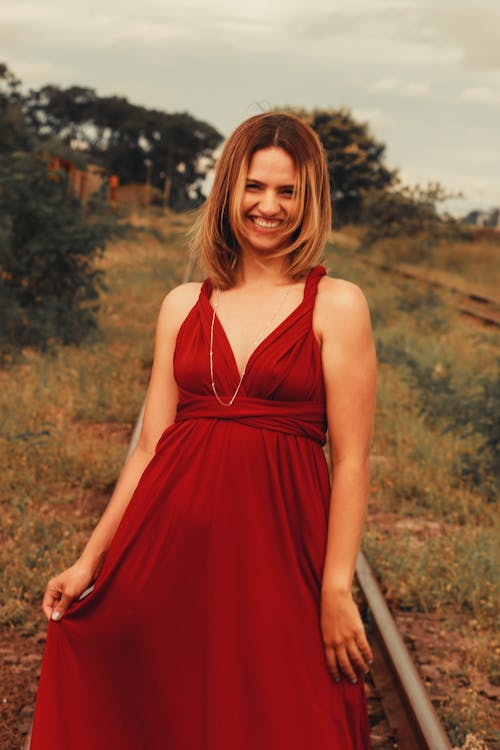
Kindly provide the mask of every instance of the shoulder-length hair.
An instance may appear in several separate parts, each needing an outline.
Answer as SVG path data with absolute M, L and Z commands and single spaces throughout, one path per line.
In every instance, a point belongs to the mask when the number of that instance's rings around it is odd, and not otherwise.
M 216 288 L 227 289 L 234 285 L 238 271 L 241 244 L 245 241 L 244 219 L 241 209 L 250 161 L 256 151 L 270 147 L 280 147 L 291 156 L 297 169 L 296 190 L 300 208 L 296 220 L 285 228 L 291 239 L 290 245 L 274 254 L 286 256 L 288 262 L 287 273 L 292 281 L 304 276 L 311 267 L 317 263 L 323 253 L 327 233 L 331 226 L 331 204 L 328 170 L 324 150 L 315 131 L 297 116 L 283 112 L 270 112 L 251 117 L 238 126 L 226 142 L 216 165 L 213 186 L 209 197 L 203 206 L 191 234 L 191 250 L 197 255 Z

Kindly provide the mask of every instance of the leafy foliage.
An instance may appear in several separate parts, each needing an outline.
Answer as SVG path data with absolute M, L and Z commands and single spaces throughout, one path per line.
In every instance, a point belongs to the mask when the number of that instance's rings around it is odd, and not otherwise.
M 324 146 L 328 163 L 332 196 L 334 224 L 338 226 L 349 222 L 356 223 L 360 220 L 365 194 L 368 190 L 382 190 L 391 185 L 397 173 L 389 170 L 383 163 L 385 145 L 376 141 L 369 132 L 368 123 L 357 123 L 348 109 L 342 108 L 337 110 L 324 110 L 316 109 L 311 112 L 300 110 L 292 110 L 314 129 Z
M 452 196 L 438 183 L 430 183 L 424 188 L 418 185 L 413 187 L 401 186 L 398 179 L 391 188 L 386 190 L 370 189 L 364 197 L 361 221 L 366 227 L 363 238 L 364 248 L 368 247 L 381 238 L 408 237 L 413 239 L 409 246 L 410 253 L 407 259 L 427 260 L 436 245 L 444 241 L 470 240 L 471 236 L 470 232 L 454 218 L 448 215 L 440 216 L 437 211 L 436 205 Z
M 201 184 L 213 162 L 213 152 L 223 138 L 215 128 L 184 113 L 171 114 L 132 104 L 123 96 L 100 97 L 93 89 L 74 86 L 65 89 L 52 85 L 31 91 L 23 98 L 23 107 L 30 124 L 41 140 L 47 142 L 55 138 L 68 146 L 76 146 L 91 159 L 120 176 L 122 182 L 145 182 L 148 160 L 152 166 L 152 184 L 163 191 L 165 204 L 179 210 L 189 208 L 202 201 Z
M 11 152 L 15 150 L 27 150 L 33 147 L 33 136 L 27 126 L 21 105 L 22 99 L 20 91 L 20 82 L 4 63 L 0 63 L 0 154 Z
M 78 342 L 94 327 L 100 278 L 92 263 L 113 230 L 113 224 L 90 220 L 79 201 L 68 188 L 65 176 L 58 172 L 49 171 L 46 164 L 29 154 L 19 153 L 0 157 L 0 314 L 2 321 L 0 332 L 0 344 L 4 353 L 18 346 L 35 345 L 44 348 L 54 339 L 63 343 Z
M 336 110 L 292 110 L 311 126 L 318 135 L 325 149 L 328 162 L 333 208 L 334 224 L 337 228 L 348 223 L 361 224 L 367 227 L 362 242 L 366 248 L 382 237 L 412 237 L 411 257 L 426 258 L 438 242 L 471 239 L 471 234 L 451 216 L 440 217 L 436 209 L 438 203 L 455 196 L 446 192 L 439 183 L 429 183 L 427 187 L 415 186 L 403 186 L 396 170 L 390 170 L 384 165 L 385 145 L 375 140 L 369 131 L 368 123 L 357 123 L 348 109 L 343 108 Z
M 460 464 L 455 466 L 455 472 L 469 485 L 479 489 L 488 501 L 493 501 L 497 495 L 500 463 L 500 424 L 498 418 L 500 407 L 500 366 L 495 376 L 484 374 L 478 375 L 472 383 L 456 383 L 449 369 L 441 363 L 424 364 L 404 347 L 377 340 L 377 350 L 380 361 L 404 368 L 406 380 L 419 394 L 420 412 L 433 425 L 440 429 L 442 435 L 453 431 L 463 439 L 473 436 L 478 440 L 475 452 L 465 451 L 460 455 Z
M 490 493 L 490 499 L 494 498 L 495 489 L 498 489 L 500 462 L 500 421 L 498 417 L 500 410 L 500 366 L 495 378 L 483 374 L 478 377 L 471 392 L 457 406 L 453 413 L 449 413 L 447 419 L 447 425 L 444 432 L 455 431 L 461 433 L 463 437 L 474 436 L 479 438 L 479 453 L 473 456 L 469 453 L 462 454 L 461 474 L 477 486 L 486 485 Z

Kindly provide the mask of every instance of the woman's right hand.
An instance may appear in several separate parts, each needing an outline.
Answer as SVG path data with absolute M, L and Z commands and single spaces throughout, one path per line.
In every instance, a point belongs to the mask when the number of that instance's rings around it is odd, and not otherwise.
M 42 604 L 43 611 L 48 620 L 51 619 L 57 621 L 61 619 L 71 604 L 80 597 L 83 592 L 93 584 L 96 577 L 94 571 L 78 560 L 75 564 L 53 578 L 48 582 Z

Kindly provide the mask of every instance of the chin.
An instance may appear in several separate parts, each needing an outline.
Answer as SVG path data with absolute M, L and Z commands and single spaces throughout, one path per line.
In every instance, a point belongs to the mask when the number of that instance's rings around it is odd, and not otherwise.
M 291 240 L 291 238 L 276 237 L 268 236 L 258 232 L 249 231 L 245 234 L 244 238 L 246 246 L 251 250 L 261 253 L 270 253 L 277 252 L 284 249 Z

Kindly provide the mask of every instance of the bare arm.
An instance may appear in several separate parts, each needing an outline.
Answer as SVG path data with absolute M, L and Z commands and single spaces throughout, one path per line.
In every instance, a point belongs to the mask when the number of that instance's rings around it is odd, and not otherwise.
M 339 668 L 353 683 L 357 678 L 355 668 L 367 671 L 372 655 L 359 614 L 351 595 L 352 584 L 365 516 L 369 479 L 369 454 L 374 415 L 376 387 L 376 358 L 371 329 L 369 310 L 363 293 L 357 286 L 341 280 L 325 279 L 318 302 L 322 342 L 322 358 L 327 400 L 327 414 L 333 472 L 327 543 L 322 582 L 322 630 L 328 664 L 335 678 L 340 678 Z
M 166 296 L 159 314 L 156 331 L 154 358 L 146 400 L 143 424 L 137 445 L 124 466 L 109 502 L 100 520 L 91 535 L 79 559 L 73 566 L 49 581 L 42 606 L 47 618 L 60 619 L 71 602 L 81 594 L 98 576 L 113 537 L 133 494 L 141 476 L 154 454 L 156 445 L 164 430 L 174 422 L 178 395 L 173 370 L 173 357 L 178 330 L 182 322 L 195 302 L 199 291 L 199 284 L 191 283 L 176 288 Z

